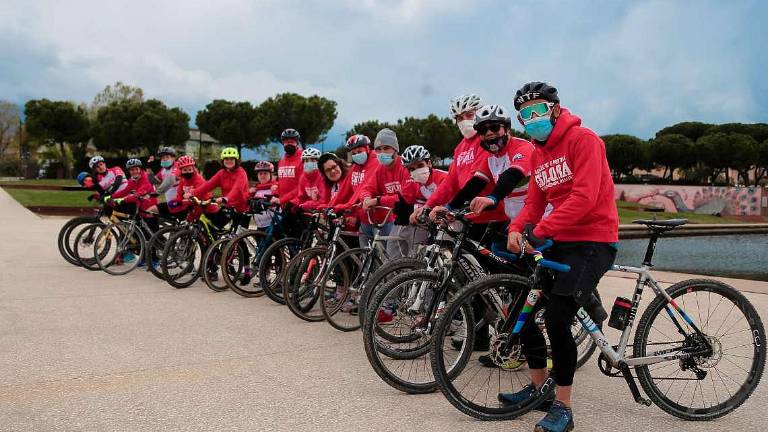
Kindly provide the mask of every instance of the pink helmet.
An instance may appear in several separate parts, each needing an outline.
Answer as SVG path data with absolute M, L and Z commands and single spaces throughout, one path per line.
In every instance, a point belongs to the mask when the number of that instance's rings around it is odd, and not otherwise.
M 255 164 L 254 169 L 255 172 L 266 171 L 272 173 L 274 173 L 274 166 L 271 162 L 267 161 L 263 160 L 265 161 L 259 161 Z
M 177 159 L 177 165 L 179 169 L 190 166 L 194 166 L 197 164 L 196 163 L 193 157 L 188 155 L 183 155 Z

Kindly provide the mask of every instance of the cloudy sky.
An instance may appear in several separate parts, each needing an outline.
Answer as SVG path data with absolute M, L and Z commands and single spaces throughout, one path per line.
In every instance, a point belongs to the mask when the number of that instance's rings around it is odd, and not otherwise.
M 513 93 L 524 81 L 546 80 L 559 88 L 563 104 L 582 117 L 585 124 L 600 133 L 630 133 L 649 138 L 659 128 L 682 120 L 768 122 L 768 2 L 762 1 L 632 1 L 388 0 L 148 0 L 112 1 L 4 0 L 0 7 L 0 98 L 20 103 L 40 97 L 89 102 L 105 85 L 119 80 L 142 87 L 147 95 L 184 108 L 192 116 L 214 97 L 258 103 L 275 93 L 288 91 L 325 96 L 337 100 L 339 115 L 328 141 L 335 141 L 352 123 L 368 119 L 393 120 L 405 116 L 420 116 L 432 112 L 445 116 L 450 97 L 473 91 L 486 101 L 511 106 Z

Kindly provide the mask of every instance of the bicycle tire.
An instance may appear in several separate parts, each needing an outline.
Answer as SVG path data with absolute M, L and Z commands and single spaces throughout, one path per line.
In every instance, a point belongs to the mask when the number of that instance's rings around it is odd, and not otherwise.
M 201 277 L 210 290 L 217 292 L 227 291 L 229 287 L 221 274 L 229 272 L 218 271 L 224 267 L 221 267 L 221 259 L 222 249 L 225 249 L 229 238 L 222 238 L 215 241 L 206 251 L 203 258 L 203 267 Z M 239 275 L 239 268 L 237 272 Z M 216 279 L 213 278 L 215 274 Z
M 673 401 L 664 394 L 654 381 L 649 366 L 645 365 L 636 367 L 639 382 L 651 401 L 664 411 L 676 417 L 691 421 L 712 420 L 723 416 L 733 411 L 745 402 L 756 388 L 762 376 L 766 360 L 765 331 L 762 322 L 753 305 L 736 289 L 720 281 L 704 279 L 690 279 L 675 284 L 667 288 L 666 292 L 685 310 L 685 299 L 680 300 L 682 296 L 694 293 L 698 309 L 699 305 L 699 292 L 708 292 L 708 307 L 711 306 L 712 292 L 722 297 L 716 308 L 711 313 L 715 313 L 724 298 L 732 305 L 721 325 L 713 334 L 709 331 L 710 315 L 703 324 L 701 317 L 691 313 L 691 319 L 699 318 L 698 326 L 709 338 L 715 350 L 711 357 L 704 358 L 700 357 L 696 360 L 697 366 L 707 370 L 714 390 L 715 382 L 713 370 L 722 378 L 722 374 L 716 367 L 722 360 L 734 355 L 725 353 L 723 338 L 728 334 L 719 335 L 719 332 L 734 314 L 736 309 L 742 313 L 749 328 L 749 335 L 746 339 L 752 344 L 752 351 L 755 356 L 749 368 L 749 375 L 746 381 L 740 384 L 727 375 L 738 387 L 729 398 L 713 407 L 696 408 L 679 404 L 681 397 L 677 401 Z M 667 301 L 664 296 L 657 296 L 649 305 L 643 314 L 637 326 L 633 348 L 633 357 L 642 357 L 647 355 L 648 338 L 653 328 L 654 318 L 658 316 L 665 317 Z M 726 334 L 738 323 L 743 323 L 738 315 Z M 701 396 L 705 402 L 704 390 L 707 386 L 700 385 Z M 675 362 L 662 362 L 669 364 L 680 364 L 682 360 Z M 691 405 L 695 401 L 695 387 Z M 660 371 L 661 367 L 652 370 Z M 734 360 L 728 360 L 732 365 Z M 717 359 L 718 348 L 720 355 Z M 693 306 L 692 301 L 687 304 Z M 699 365 L 699 361 L 706 362 Z
M 288 237 L 272 243 L 264 252 L 259 261 L 259 283 L 263 288 L 265 293 L 270 300 L 278 304 L 285 305 L 285 300 L 283 297 L 283 279 L 285 276 L 285 271 L 292 257 L 299 253 L 303 244 L 299 239 L 292 237 Z
M 325 319 L 331 326 L 340 331 L 348 332 L 360 329 L 361 325 L 358 317 L 353 317 L 355 313 L 359 315 L 359 300 L 361 291 L 360 287 L 365 287 L 366 280 L 361 280 L 362 266 L 366 264 L 364 260 L 368 259 L 368 254 L 372 254 L 368 276 L 370 277 L 371 270 L 381 266 L 381 260 L 376 253 L 366 248 L 354 248 L 343 252 L 336 257 L 328 267 L 332 271 L 326 272 L 321 286 L 327 286 L 326 280 L 336 266 L 346 264 L 348 273 L 355 275 L 350 282 L 350 286 L 357 283 L 357 287 L 345 287 L 343 293 L 343 298 L 337 299 L 332 305 L 327 301 L 321 302 L 321 309 Z M 351 310 L 345 310 L 348 306 Z
M 105 226 L 101 221 L 87 226 L 77 233 L 74 244 L 73 251 L 81 267 L 91 271 L 96 271 L 100 269 L 93 253 L 93 242 L 100 231 Z M 88 251 L 85 255 L 81 253 L 86 251 Z
M 118 227 L 118 224 L 113 224 L 102 230 L 96 238 L 94 245 L 94 257 L 100 269 L 106 273 L 115 276 L 119 276 L 124 275 L 136 269 L 146 254 L 146 241 L 144 236 L 138 228 L 129 233 L 129 241 L 138 246 L 137 250 L 131 252 L 134 256 L 133 262 L 118 270 L 113 265 L 123 257 L 125 251 L 118 249 L 115 250 L 115 256 L 109 257 L 110 246 L 115 242 L 115 247 L 119 248 L 121 243 L 123 243 L 126 232 Z M 99 248 L 106 244 L 107 246 L 103 253 L 99 253 Z M 112 231 L 112 241 L 104 238 Z M 121 221 L 120 225 L 125 226 Z M 131 236 L 135 240 L 130 240 Z
M 166 282 L 177 289 L 186 288 L 192 285 L 200 276 L 200 271 L 202 264 L 202 259 L 206 249 L 204 244 L 198 239 L 194 238 L 194 232 L 190 229 L 185 229 L 171 235 L 165 245 L 163 251 L 163 255 L 161 263 L 161 267 Z M 184 239 L 190 247 L 200 248 L 200 257 L 196 264 L 194 258 L 188 261 L 182 271 L 177 274 L 173 275 L 169 272 L 169 257 L 171 253 L 171 249 L 176 248 L 175 243 Z M 189 275 L 187 279 L 180 280 L 185 275 Z
M 304 250 L 291 259 L 286 270 L 283 285 L 283 296 L 290 311 L 300 319 L 310 322 L 318 322 L 324 319 L 321 311 L 317 310 L 313 313 L 310 313 L 321 299 L 323 293 L 318 282 L 322 279 L 322 275 L 314 272 L 322 270 L 322 262 L 327 252 L 327 247 L 315 247 Z M 307 275 L 307 271 L 312 272 Z
M 185 228 L 178 225 L 174 225 L 161 228 L 156 232 L 154 233 L 147 244 L 147 252 L 145 260 L 148 264 L 148 268 L 151 274 L 158 278 L 158 279 L 165 280 L 160 264 L 162 259 L 162 254 L 165 244 L 172 234 Z
M 75 255 L 70 242 L 73 233 L 76 235 L 75 229 L 80 225 L 90 224 L 100 222 L 97 216 L 80 216 L 67 221 L 60 230 L 57 237 L 57 246 L 60 254 L 65 260 L 71 264 L 79 267 L 82 266 L 81 264 Z
M 231 256 L 232 250 L 236 244 L 239 250 L 238 253 L 244 260 L 243 248 L 247 248 L 250 255 L 249 261 L 253 272 L 258 271 L 258 266 L 264 250 L 259 250 L 261 241 L 267 236 L 264 232 L 255 230 L 247 230 L 235 236 L 228 242 L 221 254 L 219 266 L 225 266 L 224 258 Z M 251 298 L 261 297 L 265 295 L 265 291 L 261 286 L 257 275 L 252 275 L 252 281 L 248 282 L 248 287 L 255 289 L 246 289 L 246 286 L 240 285 L 238 280 L 242 272 L 239 272 L 234 275 L 229 272 L 222 272 L 222 276 L 228 288 L 232 291 L 244 297 Z M 253 251 L 251 251 L 248 242 L 243 246 L 242 242 L 247 242 L 251 238 L 259 238 Z
M 420 270 L 426 268 L 426 262 L 424 259 L 408 257 L 402 257 L 384 263 L 375 271 L 371 275 L 366 282 L 360 296 L 360 300 L 358 306 L 358 315 L 361 329 L 364 324 L 367 307 L 376 290 L 395 276 L 413 270 Z

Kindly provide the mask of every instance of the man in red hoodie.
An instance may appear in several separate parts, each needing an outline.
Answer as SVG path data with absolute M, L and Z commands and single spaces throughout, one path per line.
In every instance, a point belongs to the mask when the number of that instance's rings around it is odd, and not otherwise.
M 283 145 L 284 155 L 278 163 L 278 185 L 277 196 L 273 197 L 272 201 L 281 205 L 284 209 L 282 222 L 284 230 L 289 236 L 299 236 L 301 233 L 301 223 L 300 216 L 290 203 L 297 196 L 299 181 L 303 173 L 303 165 L 299 148 L 301 146 L 300 135 L 297 130 L 289 128 L 284 130 L 281 134 L 281 142 Z
M 614 200 L 614 188 L 603 141 L 591 130 L 581 126 L 581 120 L 561 106 L 557 90 L 544 82 L 532 82 L 523 86 L 516 94 L 514 101 L 519 120 L 533 140 L 535 148 L 531 158 L 532 178 L 523 210 L 509 226 L 508 250 L 519 252 L 524 239 L 534 248 L 540 246 L 545 238 L 556 241 L 548 258 L 571 265 L 571 272 L 557 274 L 546 305 L 545 322 L 552 351 L 552 370 L 556 385 L 555 398 L 547 416 L 536 425 L 538 431 L 565 431 L 573 428 L 573 414 L 571 410 L 571 392 L 576 363 L 576 346 L 571 333 L 571 324 L 579 307 L 588 305 L 600 279 L 614 262 L 618 238 L 618 215 Z M 515 403 L 525 399 L 545 382 L 547 377 L 545 344 L 540 328 L 534 323 L 525 327 L 521 334 L 523 350 L 529 365 L 532 383 L 519 392 L 499 395 L 500 399 Z M 546 219 L 541 219 L 548 204 L 555 207 Z M 593 317 L 598 322 L 606 317 Z
M 363 186 L 360 195 L 363 212 L 378 206 L 394 208 L 400 202 L 410 206 L 415 203 L 418 193 L 418 186 L 412 179 L 408 170 L 404 167 L 398 154 L 399 146 L 396 134 L 390 129 L 386 128 L 379 131 L 374 141 L 375 152 L 380 165 L 373 176 L 369 176 Z M 389 235 L 394 225 L 395 215 L 391 215 L 385 222 L 386 211 L 380 209 L 373 212 L 372 221 L 369 221 L 367 215 L 363 217 L 360 230 L 361 234 L 360 243 L 363 247 L 373 239 L 373 227 L 371 222 L 384 224 L 379 234 Z
M 341 184 L 337 193 L 329 203 L 329 207 L 333 208 L 334 212 L 338 213 L 349 208 L 358 202 L 364 181 L 369 176 L 373 176 L 380 163 L 371 149 L 371 143 L 369 138 L 361 134 L 350 136 L 345 145 L 350 154 L 353 163 L 352 167 L 347 174 Z M 356 225 L 358 221 L 362 220 L 362 210 L 358 209 L 347 220 L 348 225 Z

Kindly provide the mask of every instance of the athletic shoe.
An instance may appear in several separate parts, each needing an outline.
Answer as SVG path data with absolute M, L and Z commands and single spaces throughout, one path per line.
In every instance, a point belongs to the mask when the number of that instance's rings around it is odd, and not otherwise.
M 217 271 L 209 271 L 207 277 L 208 275 L 208 280 L 212 282 L 215 282 L 219 280 L 218 273 Z
M 128 251 L 124 251 L 122 255 L 122 259 L 124 263 L 128 263 L 132 262 L 136 260 L 136 257 L 132 252 Z
M 243 274 L 239 280 L 239 284 L 242 286 L 248 285 L 251 281 L 253 277 L 252 269 L 250 268 L 245 268 Z
M 492 359 L 490 355 L 483 355 L 478 357 L 478 361 L 485 367 L 493 368 L 498 367 L 506 371 L 514 371 L 520 369 L 526 362 L 525 357 L 521 355 L 515 359 L 509 359 L 505 361 L 500 365 L 497 365 Z
M 348 300 L 342 306 L 341 310 L 345 313 L 352 313 L 353 309 L 356 313 L 357 307 L 356 303 L 352 300 Z
M 574 429 L 573 415 L 572 410 L 559 401 L 554 401 L 546 416 L 536 424 L 534 431 L 537 432 L 567 432 Z
M 512 393 L 499 393 L 497 397 L 500 402 L 505 405 L 517 405 L 531 398 L 537 390 L 533 384 L 528 384 L 520 391 Z M 537 408 L 538 411 L 549 411 L 554 400 L 554 394 L 550 394 Z

